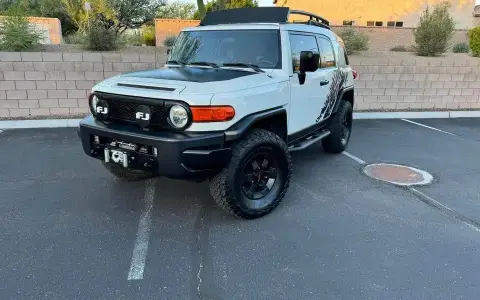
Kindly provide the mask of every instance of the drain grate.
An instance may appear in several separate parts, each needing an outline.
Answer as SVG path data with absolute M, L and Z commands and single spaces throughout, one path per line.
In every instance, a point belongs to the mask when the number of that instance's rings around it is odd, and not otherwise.
M 403 186 L 423 185 L 430 184 L 433 180 L 433 176 L 427 172 L 419 169 L 407 166 L 394 164 L 379 163 L 377 164 L 371 164 L 366 166 L 363 170 L 366 175 L 372 178 L 383 181 L 391 183 L 396 185 Z

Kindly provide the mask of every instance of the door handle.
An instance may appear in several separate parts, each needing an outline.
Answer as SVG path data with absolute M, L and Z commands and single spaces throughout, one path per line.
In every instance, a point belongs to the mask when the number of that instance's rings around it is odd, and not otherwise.
M 323 80 L 321 81 L 320 82 L 320 86 L 323 86 L 329 84 L 329 81 L 327 80 Z

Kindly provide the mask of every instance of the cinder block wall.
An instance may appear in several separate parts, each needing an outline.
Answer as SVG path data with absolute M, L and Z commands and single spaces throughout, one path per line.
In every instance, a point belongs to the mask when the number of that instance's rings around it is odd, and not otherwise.
M 389 27 L 377 27 L 357 26 L 353 27 L 369 37 L 369 49 L 375 51 L 387 51 L 396 46 L 403 46 L 408 47 L 414 44 L 414 28 L 409 28 L 405 27 L 401 28 Z M 451 46 L 455 45 L 455 44 L 464 42 L 468 43 L 467 30 L 457 29 L 455 31 L 451 41 Z M 338 34 L 347 27 L 341 26 L 332 26 L 332 30 Z
M 417 57 L 410 54 L 400 55 L 391 54 L 390 58 L 350 56 L 350 63 L 359 74 L 359 78 L 355 83 L 356 105 L 355 110 L 399 110 L 447 110 L 470 109 L 480 109 L 480 59 L 471 57 L 464 54 L 455 54 L 444 57 L 429 58 L 425 57 Z
M 157 68 L 164 65 L 166 58 L 165 52 L 159 50 L 151 53 L 142 53 L 82 52 L 78 53 L 44 52 L 28 52 L 16 53 L 0 52 L 0 118 L 21 118 L 83 115 L 88 113 L 87 95 L 94 84 L 104 79 L 121 73 L 138 70 Z M 417 57 L 412 54 L 397 54 L 390 52 L 383 52 L 384 58 L 379 54 L 373 53 L 350 57 L 350 63 L 358 71 L 359 77 L 355 82 L 356 111 L 415 110 L 427 110 L 480 109 L 480 59 L 461 54 L 451 54 L 445 57 L 433 58 Z
M 45 52 L 0 52 L 0 118 L 22 118 L 29 117 L 81 115 L 88 112 L 87 95 L 95 83 L 118 74 L 131 71 L 156 68 L 164 65 L 166 57 L 164 51 L 156 52 L 150 53 L 139 53 L 87 52 L 79 53 Z

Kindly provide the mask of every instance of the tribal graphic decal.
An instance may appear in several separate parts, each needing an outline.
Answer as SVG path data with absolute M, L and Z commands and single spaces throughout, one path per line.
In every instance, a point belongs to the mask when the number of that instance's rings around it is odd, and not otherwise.
M 328 94 L 326 98 L 325 104 L 320 113 L 320 114 L 316 120 L 318 122 L 330 116 L 331 113 L 336 101 L 340 91 L 344 84 L 347 78 L 347 73 L 337 68 L 334 73 L 332 80 L 330 84 L 330 89 Z

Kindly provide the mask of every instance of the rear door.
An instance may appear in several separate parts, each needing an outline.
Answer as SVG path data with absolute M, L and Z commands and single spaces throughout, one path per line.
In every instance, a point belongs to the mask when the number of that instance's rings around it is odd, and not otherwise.
M 317 112 L 317 117 L 316 121 L 320 122 L 328 118 L 331 114 L 336 101 L 343 85 L 345 81 L 345 77 L 342 71 L 339 69 L 335 55 L 334 46 L 328 37 L 322 35 L 318 35 L 317 40 L 320 50 L 320 67 L 319 69 L 321 81 L 328 84 L 323 85 L 320 87 L 321 91 L 319 92 L 322 96 L 321 102 L 322 102 L 321 108 Z
M 291 99 L 289 121 L 289 135 L 301 132 L 303 130 L 315 125 L 318 116 L 318 112 L 322 109 L 323 101 L 325 97 L 320 86 L 321 82 L 322 73 L 319 69 L 315 72 L 306 72 L 306 79 L 304 84 L 300 84 L 299 77 L 300 55 L 301 51 L 311 51 L 317 53 L 319 52 L 316 36 L 314 34 L 290 32 L 289 36 L 292 60 L 293 68 L 293 75 L 290 79 L 291 87 Z

